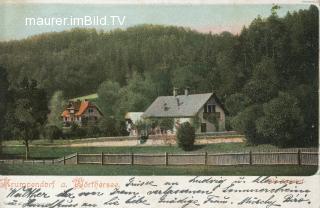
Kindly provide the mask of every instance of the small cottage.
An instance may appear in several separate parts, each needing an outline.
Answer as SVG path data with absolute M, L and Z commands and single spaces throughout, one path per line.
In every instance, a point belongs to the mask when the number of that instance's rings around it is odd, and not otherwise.
M 87 100 L 79 100 L 75 101 L 70 101 L 61 115 L 65 127 L 67 127 L 74 123 L 79 125 L 80 126 L 86 126 L 95 125 L 102 116 L 103 116 L 101 112 L 97 106 L 93 103 Z
M 177 90 L 178 89 L 174 89 L 172 96 L 161 96 L 156 99 L 148 108 L 143 115 L 144 118 L 170 118 L 174 119 L 173 131 L 174 133 L 181 123 L 185 122 L 189 122 L 193 124 L 196 129 L 196 133 L 207 132 L 225 131 L 225 115 L 227 111 L 216 95 L 215 93 L 193 94 L 189 94 L 189 89 L 185 89 L 184 95 L 178 95 Z

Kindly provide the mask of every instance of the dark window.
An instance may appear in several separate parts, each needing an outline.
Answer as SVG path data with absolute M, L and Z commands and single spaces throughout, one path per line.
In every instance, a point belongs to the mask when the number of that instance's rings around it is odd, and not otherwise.
M 204 107 L 204 113 L 207 113 L 207 104 L 205 104 Z
M 215 112 L 215 105 L 210 104 L 208 105 L 207 106 L 207 112 L 210 113 Z
M 206 123 L 201 123 L 201 132 L 206 132 Z

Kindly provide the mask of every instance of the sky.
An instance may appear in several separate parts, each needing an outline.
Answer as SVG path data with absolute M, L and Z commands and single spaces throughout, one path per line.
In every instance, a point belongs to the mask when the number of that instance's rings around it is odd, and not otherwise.
M 76 27 L 71 25 L 31 26 L 25 26 L 25 17 L 43 18 L 54 17 L 65 18 L 90 16 L 107 17 L 111 21 L 110 16 L 118 16 L 121 18 L 125 17 L 124 25 L 120 26 L 119 24 L 113 25 L 77 26 L 78 27 L 94 28 L 107 31 L 119 28 L 124 29 L 128 27 L 140 24 L 153 24 L 172 25 L 188 27 L 201 32 L 205 32 L 219 33 L 223 31 L 228 31 L 235 34 L 240 32 L 244 25 L 249 25 L 250 22 L 259 15 L 263 17 L 268 17 L 271 13 L 272 4 L 258 5 L 260 4 L 248 5 L 234 5 L 236 4 L 222 5 L 190 5 L 154 4 L 142 5 L 137 4 L 129 5 L 125 4 L 121 5 L 101 4 L 42 4 L 38 3 L 28 4 L 21 3 L 17 4 L 9 3 L 0 3 L 0 41 L 22 39 L 32 35 L 48 32 L 57 32 L 70 29 Z M 288 11 L 292 12 L 301 9 L 307 9 L 310 5 L 302 4 L 292 4 L 288 5 L 280 5 L 279 16 L 284 16 Z

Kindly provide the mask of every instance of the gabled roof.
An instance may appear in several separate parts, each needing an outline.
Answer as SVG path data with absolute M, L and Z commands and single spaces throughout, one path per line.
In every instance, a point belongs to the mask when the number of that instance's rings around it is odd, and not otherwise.
M 79 110 L 75 115 L 78 116 L 82 115 L 86 110 L 87 109 L 89 105 L 89 101 L 82 101 L 80 105 Z
M 192 94 L 188 95 L 168 96 L 161 96 L 156 99 L 148 108 L 142 116 L 146 118 L 151 117 L 191 117 L 195 116 L 207 101 L 213 96 L 218 104 L 225 110 L 218 99 L 214 93 L 207 93 L 203 94 Z
M 103 115 L 101 111 L 96 105 L 91 102 L 87 100 L 82 101 L 78 100 L 79 101 L 70 101 L 70 102 L 66 108 L 61 115 L 63 117 L 69 117 L 70 115 L 70 114 L 69 110 L 73 109 L 75 113 L 75 116 L 80 116 L 85 113 L 88 108 L 89 107 L 93 107 L 97 109 L 101 115 Z

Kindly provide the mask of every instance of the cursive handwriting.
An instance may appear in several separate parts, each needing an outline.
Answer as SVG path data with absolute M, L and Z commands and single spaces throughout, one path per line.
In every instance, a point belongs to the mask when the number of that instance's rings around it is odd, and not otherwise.
M 128 177 L 126 181 L 119 183 L 117 187 L 102 186 L 101 188 L 93 187 L 84 189 L 76 188 L 71 185 L 76 181 L 62 182 L 59 188 L 54 189 L 50 188 L 33 188 L 19 187 L 0 190 L 4 195 L 0 196 L 0 207 L 13 208 L 69 208 L 78 207 L 82 208 L 135 207 L 160 207 L 167 208 L 176 207 L 183 208 L 200 207 L 209 208 L 222 206 L 230 208 L 237 207 L 275 208 L 278 207 L 312 207 L 316 206 L 312 200 L 316 198 L 312 187 L 306 187 L 305 182 L 309 180 L 290 177 L 271 177 L 267 176 L 251 177 L 226 177 L 202 176 L 182 177 L 179 179 L 171 177 L 167 180 L 163 177 L 160 179 L 156 177 L 136 177 Z M 106 184 L 106 181 L 101 181 L 93 180 L 98 184 Z M 114 183 L 108 179 L 108 183 Z M 85 181 L 85 178 L 80 179 Z

